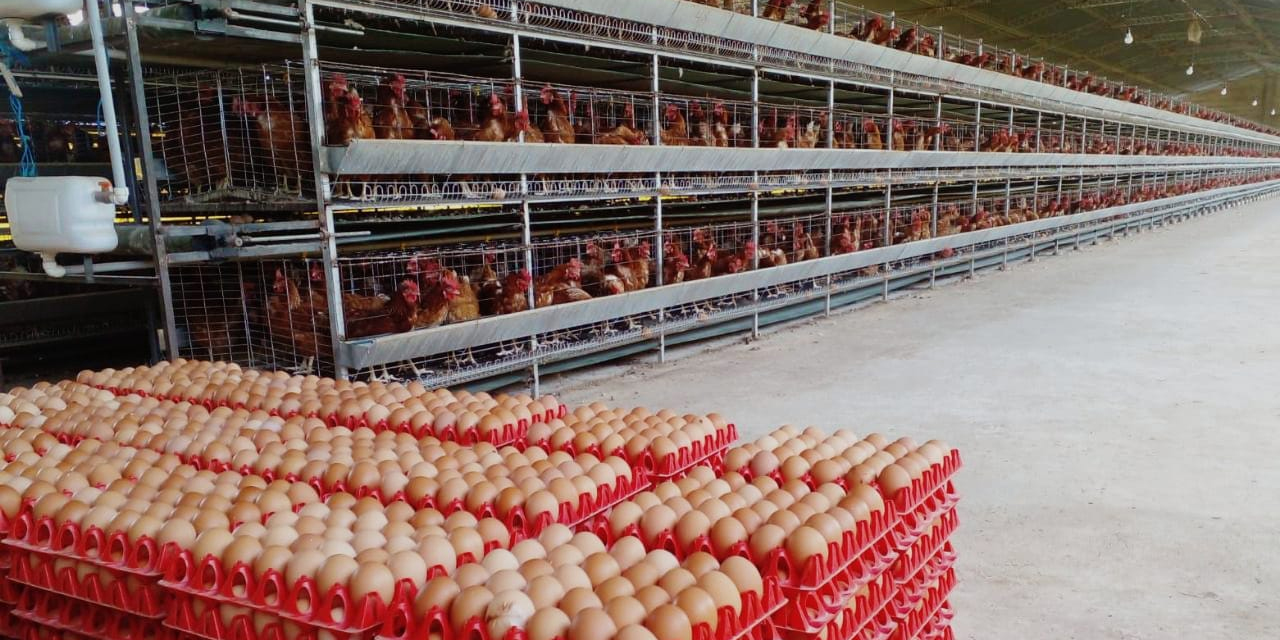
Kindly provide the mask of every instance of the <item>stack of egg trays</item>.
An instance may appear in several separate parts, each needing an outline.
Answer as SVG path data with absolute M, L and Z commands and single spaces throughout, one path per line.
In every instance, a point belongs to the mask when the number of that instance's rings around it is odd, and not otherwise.
M 615 505 L 652 486 L 648 473 L 643 467 L 631 467 L 631 476 L 617 475 L 614 486 L 598 486 L 595 495 L 583 493 L 576 499 L 560 504 L 555 515 L 547 514 L 535 519 L 527 517 L 522 508 L 517 508 L 500 517 L 517 538 L 536 536 L 549 525 L 557 523 L 577 528 Z M 399 500 L 407 501 L 416 508 L 433 507 L 448 515 L 465 509 L 461 499 L 439 505 L 431 495 L 414 501 L 400 492 L 389 496 L 383 495 L 380 487 L 348 486 L 342 481 L 327 483 L 320 477 L 309 478 L 285 477 L 290 482 L 305 482 L 313 487 L 323 500 L 336 493 L 348 492 L 359 498 L 371 496 L 385 504 Z M 199 456 L 175 453 L 181 461 L 200 470 L 210 470 L 216 473 L 231 471 L 246 475 L 259 475 L 269 481 L 277 480 L 272 473 L 259 473 L 247 466 L 237 468 L 227 461 L 205 459 Z M 60 442 L 73 446 L 84 440 L 83 436 L 62 432 L 51 434 Z M 488 502 L 472 512 L 478 517 L 499 517 L 493 504 Z M 166 398 L 161 401 L 185 402 Z
M 443 425 L 438 430 L 431 424 L 415 426 L 408 422 L 389 424 L 386 418 L 371 423 L 367 417 L 341 416 L 335 411 L 324 415 L 312 414 L 307 416 L 321 419 L 330 426 L 345 426 L 352 429 L 366 427 L 378 432 L 387 430 L 417 436 L 434 435 L 442 440 L 450 440 L 465 444 L 474 444 L 483 441 L 500 447 L 523 441 L 531 423 L 548 421 L 565 415 L 569 409 L 566 405 L 558 404 L 555 409 L 549 409 L 541 415 L 533 415 L 526 419 L 522 418 L 516 423 L 504 423 L 501 429 L 482 435 L 474 428 L 461 431 L 454 425 Z M 219 406 L 257 410 L 263 408 L 209 397 L 185 397 L 152 393 L 136 388 L 99 385 L 90 385 L 117 395 L 136 395 L 177 402 L 188 402 L 202 405 L 211 410 Z M 276 408 L 266 409 L 269 414 L 287 418 L 300 414 L 296 411 L 281 414 Z
M 7 577 L 16 587 L 17 600 L 12 614 L 28 623 L 72 634 L 111 640 L 149 640 L 161 634 L 160 620 L 165 614 L 165 592 L 159 585 L 159 556 L 154 540 L 146 537 L 131 542 L 125 532 L 108 533 L 94 526 L 82 530 L 78 524 L 69 522 L 59 528 L 49 516 L 37 521 L 28 507 L 14 520 L 3 543 L 12 563 Z
M 610 454 L 625 458 L 632 466 L 646 469 L 654 485 L 669 480 L 677 480 L 685 476 L 690 469 L 702 465 L 710 467 L 718 474 L 724 471 L 724 457 L 728 449 L 739 438 L 735 423 L 727 423 L 723 429 L 717 429 L 702 440 L 692 442 L 690 447 L 683 448 L 659 460 L 655 460 L 652 452 L 646 449 L 635 455 L 628 455 L 624 446 L 611 451 L 604 451 L 598 443 L 579 452 L 571 440 L 558 447 L 554 447 L 545 439 L 528 445 L 539 447 L 548 451 L 559 450 L 575 455 L 582 453 L 590 453 L 602 459 Z
M 13 608 L 17 601 L 19 585 L 13 583 L 10 579 L 12 564 L 8 547 L 0 546 L 0 638 L 8 638 L 16 640 L 21 640 L 22 632 L 20 625 L 20 619 L 13 616 Z M 9 522 L 4 514 L 0 511 L 0 538 L 7 536 L 9 528 Z
M 950 635 L 949 622 L 953 614 L 947 598 L 956 581 L 954 566 L 957 555 L 949 539 L 959 525 L 958 513 L 955 508 L 959 498 L 951 478 L 961 465 L 958 451 L 952 450 L 941 464 L 934 465 L 895 497 L 893 501 L 898 510 L 899 520 L 893 531 L 900 554 L 890 571 L 896 586 L 896 593 L 886 608 L 893 625 L 892 640 L 932 640 Z
M 269 569 L 264 577 L 255 576 L 252 568 L 239 563 L 225 568 L 219 559 L 211 555 L 199 563 L 192 561 L 190 550 L 166 549 L 166 570 L 161 585 L 172 593 L 171 603 L 163 622 L 164 626 L 186 635 L 213 640 L 317 640 L 324 638 L 344 640 L 370 637 L 386 616 L 388 605 L 372 594 L 355 603 L 344 585 L 336 584 L 327 593 L 321 593 L 313 576 L 303 576 L 291 585 L 285 584 L 284 575 Z M 413 599 L 402 583 L 397 585 L 392 603 Z M 335 619 L 334 610 L 343 611 L 340 619 Z
M 786 637 L 812 638 L 831 624 L 839 624 L 843 610 L 864 587 L 888 572 L 898 555 L 893 529 L 898 520 L 893 501 L 885 501 L 885 509 L 872 513 L 871 519 L 858 522 L 855 529 L 844 531 L 841 540 L 831 543 L 824 557 L 814 556 L 801 566 L 781 547 L 762 557 L 754 557 L 745 541 L 717 554 L 707 533 L 695 538 L 686 549 L 680 547 L 672 530 L 657 532 L 651 547 L 666 550 L 682 560 L 695 552 L 705 552 L 722 560 L 732 555 L 745 557 L 758 567 L 763 575 L 776 580 L 783 595 L 783 602 L 772 617 L 773 626 Z M 588 529 L 611 545 L 617 537 L 611 534 L 607 517 L 597 517 Z M 637 524 L 632 524 L 619 535 L 642 538 Z M 887 604 L 888 596 L 883 590 L 873 592 L 878 604 Z

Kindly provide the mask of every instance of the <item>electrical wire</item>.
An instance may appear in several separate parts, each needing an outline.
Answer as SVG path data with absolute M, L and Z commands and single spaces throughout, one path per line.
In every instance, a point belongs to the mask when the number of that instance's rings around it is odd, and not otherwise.
M 15 122 L 22 151 L 20 162 L 19 175 L 23 177 L 36 177 L 38 173 L 31 140 L 26 131 L 25 118 L 21 99 L 11 93 L 9 97 L 9 103 Z

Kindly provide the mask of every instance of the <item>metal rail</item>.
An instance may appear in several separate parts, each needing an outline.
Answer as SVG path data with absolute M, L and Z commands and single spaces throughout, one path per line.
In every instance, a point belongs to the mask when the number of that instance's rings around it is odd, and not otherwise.
M 1173 207 L 1216 198 L 1235 197 L 1275 187 L 1280 182 L 1261 185 L 1245 185 L 1139 203 L 889 246 L 764 269 L 642 290 L 622 295 L 605 297 L 531 310 L 517 315 L 486 317 L 472 322 L 340 343 L 339 357 L 353 369 L 363 369 L 435 354 L 522 338 L 664 309 L 729 295 L 743 294 L 781 285 L 934 254 L 944 250 L 974 246 L 1028 234 L 1045 232 L 1151 209 Z

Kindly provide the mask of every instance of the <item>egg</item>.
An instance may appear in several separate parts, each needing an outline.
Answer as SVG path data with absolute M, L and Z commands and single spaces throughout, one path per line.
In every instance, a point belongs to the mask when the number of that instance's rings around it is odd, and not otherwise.
M 688 616 L 682 608 L 672 604 L 664 604 L 650 611 L 644 622 L 644 626 L 658 638 L 665 640 L 692 640 L 692 626 Z
M 611 555 L 604 551 L 599 551 L 588 556 L 582 565 L 593 585 L 599 585 L 611 578 L 618 576 L 622 571 L 618 563 Z
M 752 475 L 758 477 L 768 475 L 777 469 L 780 463 L 777 456 L 772 451 L 762 451 L 752 456 L 749 466 Z
M 336 585 L 346 586 L 348 581 L 360 566 L 352 557 L 344 555 L 329 555 L 316 575 L 316 581 L 321 593 L 326 593 Z
M 549 574 L 536 577 L 529 581 L 526 591 L 530 596 L 537 610 L 555 606 L 565 595 L 565 590 L 558 579 Z
M 746 526 L 738 519 L 734 517 L 726 517 L 716 522 L 711 531 L 710 538 L 713 548 L 718 556 L 727 556 L 736 545 L 747 540 L 748 534 Z M 754 512 L 743 510 L 744 512 L 755 516 Z M 758 525 L 759 521 L 757 516 L 753 523 Z
M 716 602 L 706 590 L 696 586 L 689 586 L 678 593 L 675 599 L 675 603 L 687 616 L 691 624 L 695 625 L 705 623 L 713 630 L 716 628 L 717 612 Z
M 763 562 L 772 551 L 782 546 L 787 537 L 787 533 L 780 527 L 774 524 L 764 524 L 749 537 L 749 547 L 752 558 L 759 562 Z
M 525 594 L 517 590 L 505 590 L 497 593 L 485 609 L 484 617 L 489 636 L 492 640 L 501 640 L 512 627 L 519 628 L 524 628 L 535 612 L 534 602 Z
M 726 574 L 719 570 L 712 570 L 699 577 L 697 586 L 707 592 L 713 598 L 717 610 L 727 606 L 733 608 L 735 613 L 739 613 L 741 609 L 741 590 L 733 580 Z
M 696 577 L 689 571 L 683 568 L 677 568 L 667 573 L 660 578 L 657 584 L 670 594 L 675 595 L 680 593 L 686 588 L 694 585 L 697 581 Z
M 544 608 L 539 610 L 528 619 L 526 626 L 528 640 L 553 640 L 566 638 L 568 634 L 571 623 L 570 617 L 558 608 Z
M 564 611 L 572 617 L 574 617 L 580 612 L 584 610 L 594 608 L 599 610 L 603 605 L 600 599 L 594 592 L 589 589 L 581 587 L 577 587 L 572 589 L 568 590 L 558 605 L 560 609 Z
M 748 560 L 740 556 L 731 556 L 721 564 L 720 571 L 729 578 L 740 593 L 754 593 L 759 596 L 763 596 L 763 583 L 761 575 L 757 567 Z
M 450 609 L 453 600 L 462 590 L 452 578 L 445 576 L 437 576 L 424 584 L 415 601 L 414 608 L 418 615 L 423 616 L 433 609 L 438 609 L 447 613 Z
M 465 626 L 470 619 L 482 617 L 493 597 L 492 593 L 482 585 L 475 585 L 463 589 L 453 600 L 450 607 L 449 616 L 450 625 L 456 636 L 460 637 Z
M 643 544 L 639 539 L 631 536 L 627 536 L 617 540 L 609 551 L 609 553 L 617 562 L 620 570 L 624 571 L 630 568 L 644 558 L 645 552 Z
M 788 554 L 797 568 L 801 567 L 812 558 L 822 558 L 826 555 L 828 543 L 825 537 L 817 530 L 808 526 L 799 526 L 787 536 L 785 545 Z
M 349 581 L 350 587 L 350 594 L 355 602 L 359 602 L 367 596 L 373 596 L 385 603 L 391 603 L 395 590 L 396 576 L 385 562 L 363 562 Z
M 880 474 L 877 481 L 883 491 L 885 496 L 892 499 L 901 491 L 911 486 L 912 479 L 910 473 L 900 465 L 896 464 L 890 464 Z
M 614 623 L 616 627 L 621 628 L 632 625 L 641 625 L 648 611 L 640 601 L 630 596 L 619 596 L 606 601 L 605 610 Z

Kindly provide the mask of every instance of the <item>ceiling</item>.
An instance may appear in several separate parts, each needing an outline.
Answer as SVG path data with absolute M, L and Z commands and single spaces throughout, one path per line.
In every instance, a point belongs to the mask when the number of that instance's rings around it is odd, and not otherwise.
M 1096 75 L 1148 87 L 1269 124 L 1280 124 L 1280 117 L 1270 115 L 1272 108 L 1280 108 L 1280 2 L 1269 0 L 866 0 L 858 3 L 840 1 L 847 6 L 861 5 L 880 12 L 896 11 L 898 17 L 972 38 L 982 38 L 994 45 L 1088 71 Z M 1190 21 L 1199 21 L 1203 32 L 1200 45 L 1192 45 L 1186 37 Z M 1133 29 L 1134 44 L 1124 44 L 1125 28 Z M 1195 73 L 1189 77 L 1185 72 L 1194 59 Z M 1223 85 L 1229 88 L 1226 97 L 1220 94 Z

